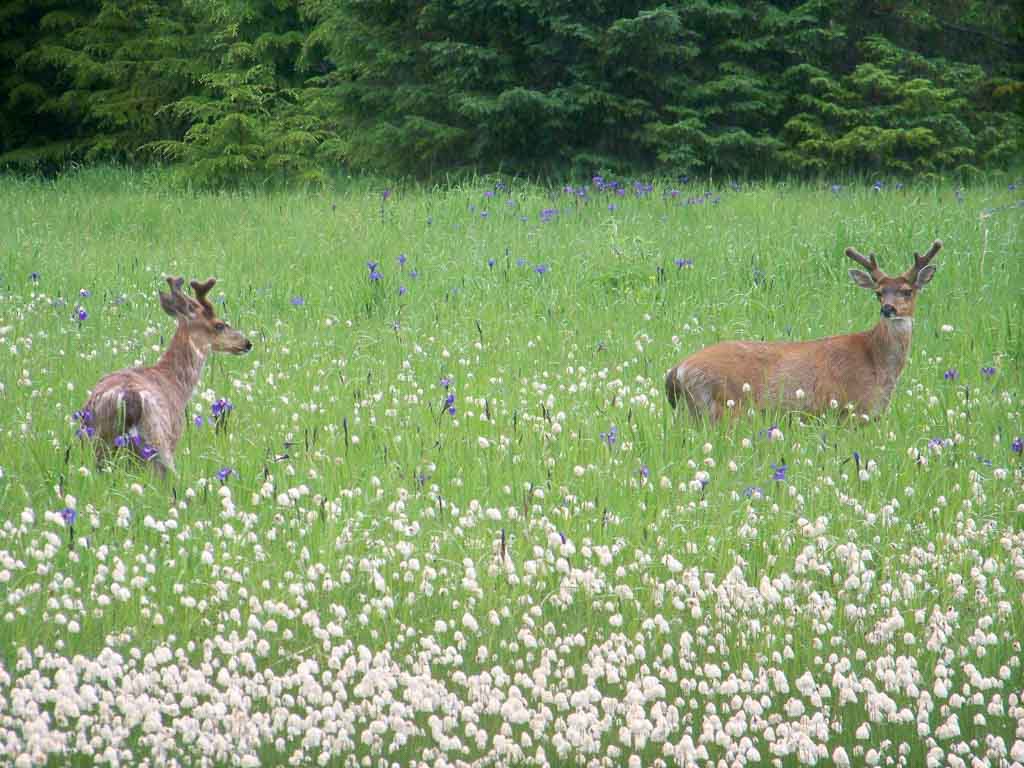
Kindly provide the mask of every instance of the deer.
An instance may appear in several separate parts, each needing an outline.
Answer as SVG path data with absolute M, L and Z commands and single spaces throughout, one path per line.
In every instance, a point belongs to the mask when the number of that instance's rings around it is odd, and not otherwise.
M 880 318 L 872 330 L 798 342 L 728 340 L 709 346 L 680 361 L 666 373 L 666 393 L 672 409 L 682 400 L 693 417 L 714 423 L 726 415 L 739 413 L 745 407 L 757 410 L 779 409 L 819 415 L 833 408 L 849 409 L 870 420 L 886 410 L 909 353 L 917 295 L 932 278 L 937 268 L 929 263 L 943 246 L 937 238 L 923 257 L 915 251 L 913 265 L 899 276 L 889 276 L 880 269 L 874 252 L 867 258 L 850 246 L 844 254 L 866 270 L 850 269 L 848 274 L 856 286 L 874 292 L 880 303 Z
M 183 291 L 184 277 L 166 277 L 170 293 L 158 292 L 161 309 L 177 321 L 177 327 L 168 347 L 154 366 L 119 369 L 101 378 L 91 392 L 83 409 L 75 413 L 81 423 L 79 434 L 93 438 L 97 462 L 102 466 L 115 450 L 128 450 L 142 460 L 151 462 L 160 476 L 175 473 L 174 454 L 183 430 L 186 407 L 198 382 L 207 357 L 213 352 L 243 354 L 251 350 L 253 345 L 243 334 L 218 317 L 207 296 L 217 281 L 212 277 L 204 282 L 190 281 L 194 299 Z

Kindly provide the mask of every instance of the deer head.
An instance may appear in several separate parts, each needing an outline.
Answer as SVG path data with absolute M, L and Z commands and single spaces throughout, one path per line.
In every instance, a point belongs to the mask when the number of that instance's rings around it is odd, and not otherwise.
M 880 302 L 882 317 L 886 319 L 913 318 L 917 294 L 933 277 L 936 267 L 928 264 L 943 246 L 941 240 L 935 240 L 924 256 L 914 252 L 914 264 L 903 274 L 896 276 L 890 276 L 880 270 L 874 252 L 867 258 L 852 247 L 848 247 L 845 252 L 848 257 L 868 270 L 867 272 L 856 269 L 849 270 L 849 274 L 854 283 L 860 287 L 874 291 Z
M 204 351 L 228 352 L 234 354 L 242 354 L 252 349 L 252 343 L 240 332 L 218 317 L 207 295 L 216 283 L 216 279 L 212 277 L 202 283 L 194 280 L 189 283 L 196 297 L 189 297 L 182 289 L 184 282 L 184 277 L 166 277 L 171 293 L 160 292 L 160 303 L 166 313 L 177 319 L 179 327 L 185 330 L 192 341 Z

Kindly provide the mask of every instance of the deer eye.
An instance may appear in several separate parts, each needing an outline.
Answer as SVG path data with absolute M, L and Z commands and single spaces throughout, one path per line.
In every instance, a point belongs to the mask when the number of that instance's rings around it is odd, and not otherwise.
M 218 333 L 223 332 L 227 327 L 226 323 L 222 322 L 218 322 L 214 324 L 214 330 Z
M 900 295 L 904 298 L 908 298 L 912 297 L 913 293 L 912 289 L 900 289 Z

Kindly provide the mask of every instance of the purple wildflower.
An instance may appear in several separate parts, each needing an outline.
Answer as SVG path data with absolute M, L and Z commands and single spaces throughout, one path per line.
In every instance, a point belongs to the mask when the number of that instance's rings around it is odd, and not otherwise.
M 196 415 L 193 420 L 193 423 L 196 428 L 201 428 L 204 423 L 204 418 L 200 415 Z
M 88 298 L 92 295 L 90 290 L 86 288 L 82 288 L 79 292 L 80 298 Z
M 527 260 L 521 257 L 516 260 L 516 266 L 519 267 L 523 267 L 527 265 Z
M 223 398 L 219 398 L 211 404 L 211 412 L 213 417 L 218 419 L 223 417 L 233 410 L 233 405 L 230 400 Z
M 400 267 L 404 267 L 407 261 L 407 257 L 405 253 L 400 253 L 397 257 L 397 262 Z
M 304 298 L 300 296 L 293 296 L 291 299 L 291 304 L 294 306 L 304 306 L 305 302 Z
M 541 276 L 549 271 L 548 265 L 544 264 L 539 264 L 534 267 L 534 271 Z
M 71 507 L 62 508 L 59 513 L 61 516 L 65 525 L 71 526 L 75 523 L 77 516 L 77 510 Z
M 945 371 L 943 375 L 946 381 L 954 381 L 959 378 L 959 374 L 958 369 L 952 368 Z
M 744 489 L 743 494 L 746 498 L 760 498 L 764 496 L 764 490 L 758 486 L 749 486 Z
M 611 449 L 617 440 L 618 431 L 616 426 L 613 424 L 607 433 L 604 432 L 600 433 L 600 440 L 606 443 Z
M 217 478 L 223 483 L 227 481 L 230 476 L 236 472 L 230 467 L 225 466 L 218 470 L 216 474 Z
M 89 316 L 87 310 L 83 307 L 80 306 L 75 309 L 74 317 L 78 322 L 82 322 L 86 320 Z
M 690 268 L 692 267 L 694 262 L 691 259 L 677 258 L 674 262 L 677 267 L 677 269 Z
M 496 262 L 494 258 L 489 258 L 487 262 L 487 265 L 489 269 L 493 269 L 493 266 L 494 268 Z
M 772 462 L 771 466 L 773 470 L 772 478 L 771 479 L 775 481 L 786 481 L 786 474 L 788 470 L 788 466 L 784 463 L 777 465 Z
M 36 271 L 30 272 L 29 278 L 31 282 L 38 282 L 40 279 L 40 273 Z
M 91 410 L 87 408 L 76 411 L 72 414 L 72 420 L 80 423 L 75 435 L 81 439 L 91 439 L 95 433 L 95 429 L 92 424 L 93 418 L 93 414 Z
M 650 472 L 648 465 L 641 465 L 639 472 L 640 476 L 642 480 L 646 480 L 649 478 Z
M 986 366 L 981 368 L 981 372 L 986 378 L 990 378 L 996 374 L 996 368 L 992 366 Z
M 401 285 L 398 288 L 398 295 L 401 296 L 405 295 L 407 291 L 406 287 Z
M 128 439 L 126 435 L 122 434 L 115 436 L 113 443 L 115 447 L 120 448 L 126 447 L 128 443 Z
M 391 190 L 388 188 L 386 188 L 382 191 L 381 196 L 383 201 L 387 201 L 390 198 L 391 194 Z
M 1021 454 L 1024 450 L 1024 438 L 1018 436 L 1012 441 L 1011 445 L 1011 449 L 1014 453 Z
M 145 461 L 149 461 L 157 455 L 158 451 L 156 448 L 148 444 L 144 444 L 141 448 L 139 452 L 140 457 Z

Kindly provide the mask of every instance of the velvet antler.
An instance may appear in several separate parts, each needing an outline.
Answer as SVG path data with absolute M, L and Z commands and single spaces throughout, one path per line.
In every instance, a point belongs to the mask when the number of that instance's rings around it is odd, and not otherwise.
M 851 246 L 846 248 L 845 253 L 848 257 L 865 268 L 876 283 L 880 280 L 885 277 L 885 273 L 878 266 L 875 254 L 871 253 L 869 258 L 864 256 Z

